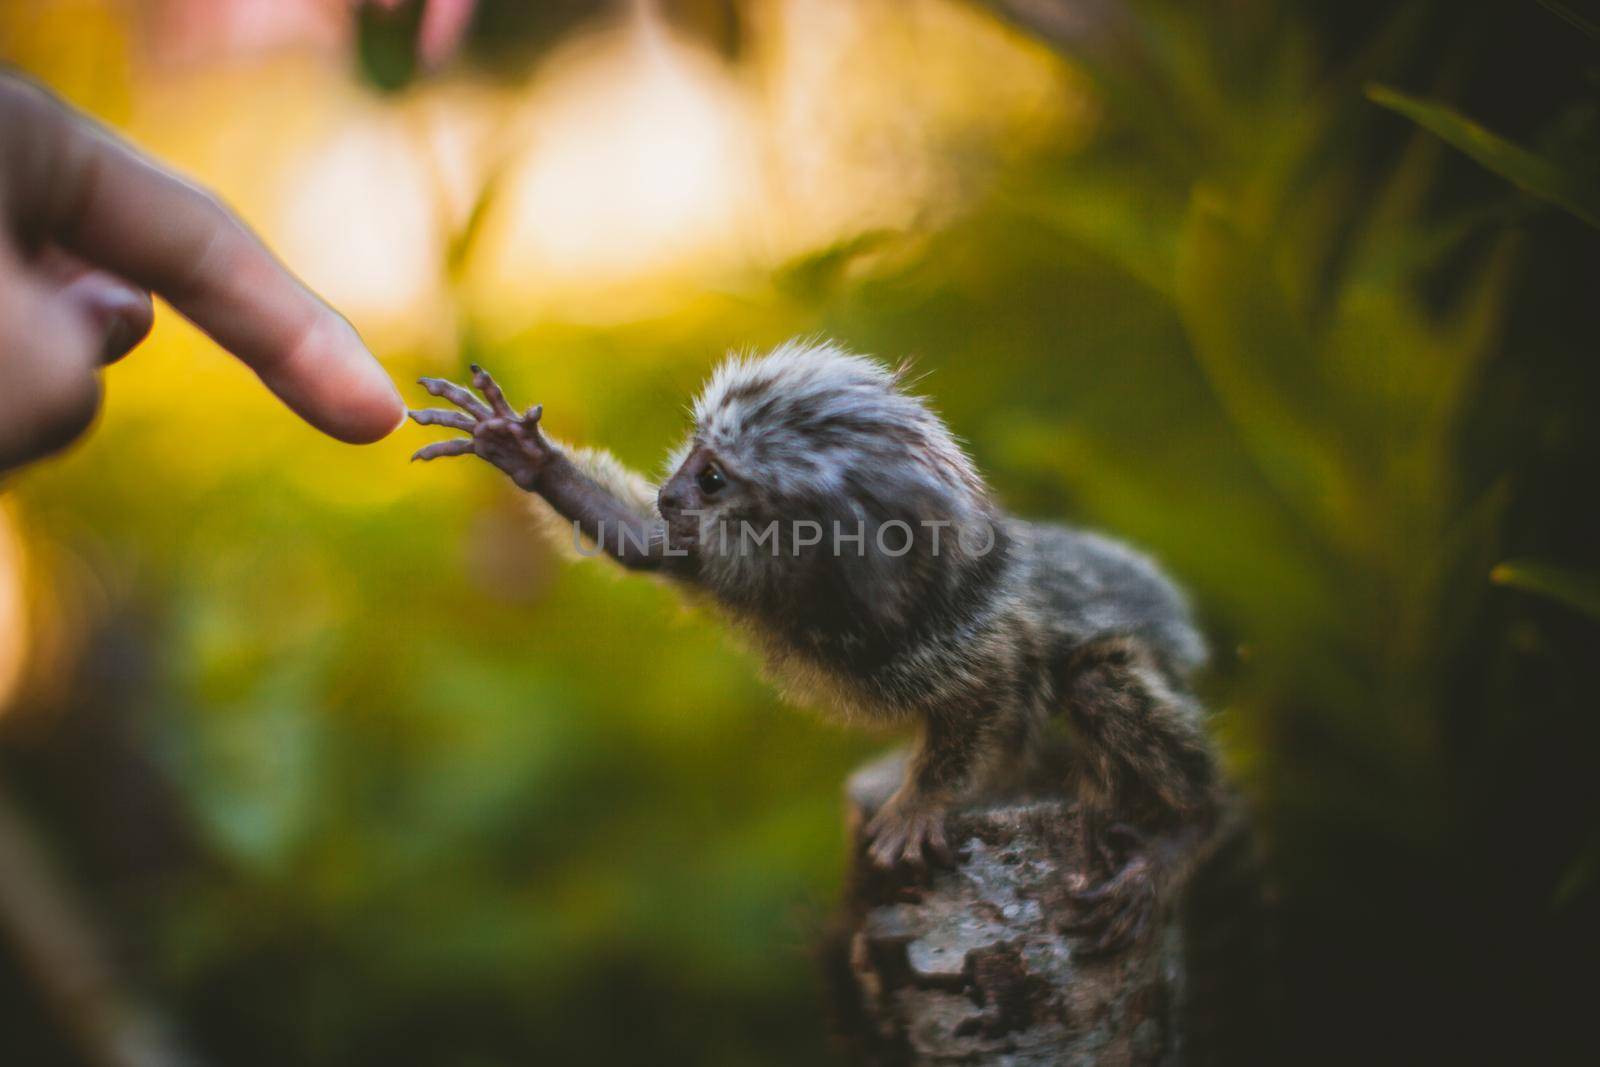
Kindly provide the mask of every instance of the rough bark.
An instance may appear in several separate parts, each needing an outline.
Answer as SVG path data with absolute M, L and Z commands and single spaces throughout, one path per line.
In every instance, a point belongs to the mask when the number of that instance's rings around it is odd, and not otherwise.
M 1114 954 L 1091 959 L 1082 949 L 1083 939 L 1065 930 L 1074 916 L 1065 892 L 1086 864 L 1067 799 L 1040 795 L 955 811 L 947 827 L 960 856 L 955 867 L 923 875 L 879 872 L 864 859 L 860 829 L 899 782 L 904 756 L 897 753 L 862 768 L 848 782 L 847 801 L 855 852 L 851 882 L 829 961 L 842 1032 L 860 1058 L 878 1063 L 1115 1064 L 1241 1063 L 1252 1059 L 1265 1025 L 1260 998 L 1265 945 L 1253 845 L 1239 806 L 1230 807 L 1213 836 L 1195 846 L 1194 875 L 1171 888 L 1148 935 Z

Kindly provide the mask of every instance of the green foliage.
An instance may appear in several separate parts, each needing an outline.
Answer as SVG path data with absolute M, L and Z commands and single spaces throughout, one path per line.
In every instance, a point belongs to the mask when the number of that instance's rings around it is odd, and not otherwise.
M 1467 154 L 1482 165 L 1530 194 L 1562 208 L 1594 227 L 1600 227 L 1600 193 L 1596 193 L 1598 172 L 1568 167 L 1511 143 L 1445 106 L 1424 100 L 1381 86 L 1370 86 L 1366 92 L 1371 100 L 1405 116 Z
M 1600 618 L 1600 580 L 1593 574 L 1526 560 L 1514 560 L 1500 563 L 1491 571 L 1490 579 L 1498 584 L 1547 596 L 1571 606 L 1595 618 Z
M 1539 0 L 1539 4 L 1593 40 L 1600 41 L 1600 25 L 1576 11 L 1569 6 L 1556 0 Z
M 395 92 L 408 86 L 417 74 L 418 62 L 417 42 L 427 0 L 403 0 L 393 6 L 379 3 L 361 3 L 356 5 L 356 58 L 363 78 L 381 92 Z

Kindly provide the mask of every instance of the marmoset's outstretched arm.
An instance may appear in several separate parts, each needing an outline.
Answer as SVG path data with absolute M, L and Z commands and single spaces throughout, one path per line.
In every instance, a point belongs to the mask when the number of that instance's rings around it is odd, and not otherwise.
M 522 489 L 539 495 L 564 517 L 577 524 L 582 533 L 629 570 L 655 571 L 681 552 L 670 552 L 664 523 L 645 516 L 615 496 L 545 438 L 539 426 L 542 404 L 518 415 L 491 376 L 473 364 L 473 383 L 486 400 L 481 400 L 466 389 L 439 378 L 422 378 L 419 383 L 432 395 L 448 400 L 462 410 L 432 409 L 410 411 L 409 416 L 419 424 L 449 426 L 471 435 L 421 447 L 412 458 L 425 461 L 447 456 L 475 454 L 502 470 Z

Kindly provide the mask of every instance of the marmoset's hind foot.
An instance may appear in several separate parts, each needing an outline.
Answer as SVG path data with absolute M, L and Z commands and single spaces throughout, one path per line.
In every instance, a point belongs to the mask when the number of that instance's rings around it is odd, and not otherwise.
M 1082 955 L 1097 956 L 1116 951 L 1140 939 L 1150 927 L 1157 900 L 1157 884 L 1155 865 L 1146 851 L 1135 851 L 1127 855 L 1120 869 L 1100 882 L 1081 889 L 1067 891 L 1067 896 L 1077 913 L 1075 918 L 1062 925 L 1065 932 L 1084 936 L 1086 940 L 1077 947 Z
M 1066 894 L 1077 915 L 1063 927 L 1068 933 L 1084 935 L 1086 939 L 1077 951 L 1090 956 L 1113 952 L 1140 938 L 1148 926 L 1156 901 L 1155 863 L 1148 837 L 1127 823 L 1104 824 L 1094 808 L 1080 808 L 1077 817 L 1085 867 L 1100 879 Z
M 539 428 L 543 405 L 536 405 L 518 416 L 491 375 L 473 364 L 473 384 L 485 399 L 481 400 L 468 389 L 440 378 L 423 378 L 418 381 L 431 395 L 447 400 L 462 410 L 439 408 L 409 411 L 409 418 L 421 425 L 442 425 L 467 432 L 470 437 L 438 442 L 419 448 L 412 459 L 424 461 L 447 456 L 475 454 L 495 465 L 522 487 L 530 490 L 554 453 Z
M 1100 820 L 1086 814 L 1079 817 L 1079 832 L 1088 861 L 1098 870 L 1112 873 L 1121 870 L 1130 854 L 1147 846 L 1146 836 L 1127 823 L 1114 823 L 1103 828 Z

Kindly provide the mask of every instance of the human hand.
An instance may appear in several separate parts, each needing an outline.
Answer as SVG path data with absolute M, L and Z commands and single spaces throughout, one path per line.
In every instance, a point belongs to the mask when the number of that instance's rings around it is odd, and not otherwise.
M 98 368 L 126 353 L 149 332 L 153 316 L 150 293 L 158 293 L 226 349 L 247 364 L 279 398 L 313 426 L 345 442 L 366 443 L 382 438 L 405 418 L 398 391 L 351 326 L 289 273 L 235 215 L 212 196 L 152 162 L 89 120 L 22 78 L 0 73 L 0 471 L 56 450 L 83 432 L 99 404 Z

